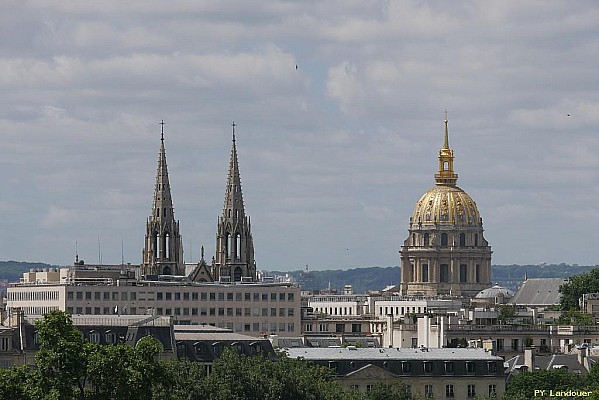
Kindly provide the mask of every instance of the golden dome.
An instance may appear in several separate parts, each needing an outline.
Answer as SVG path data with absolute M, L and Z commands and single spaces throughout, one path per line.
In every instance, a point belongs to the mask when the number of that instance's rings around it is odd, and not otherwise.
M 411 221 L 414 224 L 421 224 L 425 225 L 434 224 L 440 224 L 470 226 L 480 224 L 480 215 L 475 202 L 465 191 L 455 185 L 451 186 L 447 185 L 437 185 L 425 193 L 418 201 L 412 214 Z
M 435 176 L 436 186 L 427 191 L 419 200 L 412 214 L 411 221 L 412 224 L 440 224 L 462 226 L 480 225 L 480 215 L 475 202 L 467 193 L 456 185 L 458 175 L 453 172 L 454 151 L 449 148 L 448 129 L 447 115 L 444 122 L 445 123 L 444 142 L 443 146 L 439 151 L 439 169 Z

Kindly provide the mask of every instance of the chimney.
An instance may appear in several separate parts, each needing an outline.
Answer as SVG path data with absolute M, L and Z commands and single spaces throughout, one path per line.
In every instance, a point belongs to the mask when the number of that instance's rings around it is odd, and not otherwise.
M 588 362 L 588 358 L 587 354 L 588 350 L 587 346 L 583 344 L 583 345 L 579 346 L 578 349 L 578 363 L 582 366 L 588 371 L 590 370 L 590 366 Z
M 535 356 L 536 350 L 533 345 L 533 347 L 525 348 L 524 351 L 524 364 L 528 369 L 528 371 L 532 371 L 531 372 L 535 370 Z
M 24 311 L 19 307 L 15 307 L 10 310 L 9 326 L 14 327 L 18 327 L 22 325 L 24 318 Z

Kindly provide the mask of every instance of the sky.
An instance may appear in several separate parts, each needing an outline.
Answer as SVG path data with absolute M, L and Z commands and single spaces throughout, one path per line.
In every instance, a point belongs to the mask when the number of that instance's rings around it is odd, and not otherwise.
M 165 143 L 175 215 L 180 222 L 185 262 L 197 262 L 203 245 L 208 259 L 215 253 L 217 218 L 222 212 L 231 145 L 231 125 L 234 120 L 246 214 L 250 216 L 258 269 L 288 271 L 308 267 L 313 270 L 399 265 L 399 251 L 408 234 L 408 221 L 417 201 L 434 183 L 447 109 L 450 147 L 454 149 L 458 184 L 476 201 L 493 254 L 493 264 L 599 264 L 599 78 L 599 3 L 592 1 L 458 1 L 302 0 L 249 2 L 161 0 L 95 2 L 3 0 L 0 6 L 0 218 L 0 259 L 70 265 L 77 254 L 88 263 L 140 263 L 147 218 L 150 214 L 160 142 L 160 120 L 164 120 Z

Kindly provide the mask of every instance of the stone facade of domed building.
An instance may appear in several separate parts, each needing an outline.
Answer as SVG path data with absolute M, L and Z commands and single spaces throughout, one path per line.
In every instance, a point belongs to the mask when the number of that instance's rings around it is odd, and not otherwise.
M 448 131 L 448 122 L 446 117 L 443 149 L 439 150 L 439 168 L 435 178 L 436 184 L 423 195 L 418 201 L 409 222 L 409 234 L 401 249 L 401 292 L 405 295 L 422 295 L 427 296 L 448 295 L 472 297 L 482 290 L 491 287 L 491 248 L 483 235 L 483 223 L 475 202 L 465 191 L 456 185 L 458 177 L 453 168 L 454 152 L 449 146 Z

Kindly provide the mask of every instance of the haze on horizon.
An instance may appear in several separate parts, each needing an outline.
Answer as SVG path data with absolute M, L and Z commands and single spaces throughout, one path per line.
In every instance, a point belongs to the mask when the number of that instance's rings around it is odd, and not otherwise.
M 198 261 L 202 244 L 209 259 L 214 251 L 217 218 L 222 211 L 231 142 L 231 122 L 235 121 L 244 203 L 251 220 L 258 270 L 330 269 L 399 265 L 399 249 L 407 235 L 409 217 L 418 198 L 434 184 L 438 151 L 442 144 L 444 110 L 448 110 L 450 147 L 454 150 L 458 184 L 475 199 L 484 221 L 485 235 L 493 250 L 493 264 L 598 264 L 599 188 L 599 82 L 596 77 L 599 60 L 599 5 L 594 1 L 488 1 L 386 1 L 376 0 L 274 1 L 228 4 L 218 1 L 146 1 L 58 2 L 44 0 L 4 2 L 0 16 L 0 128 L 2 132 L 0 210 L 4 227 L 0 234 L 0 260 L 37 261 L 66 266 L 74 261 L 76 241 L 80 258 L 97 263 L 100 243 L 103 263 L 140 262 L 146 219 L 151 209 L 162 119 L 175 214 L 180 223 L 186 262 Z

